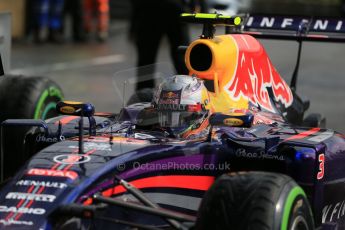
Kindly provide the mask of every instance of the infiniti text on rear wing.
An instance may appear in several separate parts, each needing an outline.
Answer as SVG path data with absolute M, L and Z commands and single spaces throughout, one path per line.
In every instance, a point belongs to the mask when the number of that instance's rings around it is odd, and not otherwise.
M 241 29 L 241 33 L 247 33 L 259 38 L 267 38 L 280 39 L 295 40 L 297 39 L 315 41 L 324 41 L 345 42 L 345 18 L 327 18 L 317 17 L 295 16 L 279 16 L 257 15 L 247 15 Z

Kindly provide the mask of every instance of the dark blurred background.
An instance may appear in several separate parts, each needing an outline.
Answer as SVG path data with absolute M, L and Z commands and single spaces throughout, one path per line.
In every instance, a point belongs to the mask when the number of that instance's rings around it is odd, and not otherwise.
M 126 69 L 134 69 L 137 64 L 137 54 L 135 46 L 129 35 L 131 12 L 131 0 L 109 0 L 108 5 L 109 22 L 106 36 L 101 37 L 96 30 L 97 26 L 86 36 L 79 40 L 74 38 L 72 14 L 64 15 L 62 34 L 55 39 L 48 39 L 37 42 L 32 32 L 28 32 L 28 25 L 34 18 L 28 18 L 26 0 L 0 0 L 0 11 L 10 11 L 12 15 L 12 35 L 13 39 L 10 58 L 11 62 L 11 74 L 15 74 L 47 76 L 57 82 L 64 90 L 66 99 L 88 101 L 95 103 L 97 111 L 104 111 L 117 112 L 121 108 L 122 100 L 114 87 L 118 73 Z M 345 44 L 308 42 L 303 45 L 302 57 L 297 91 L 311 100 L 310 112 L 322 113 L 327 119 L 328 127 L 345 133 Z M 339 0 L 207 0 L 208 6 L 210 12 L 216 11 L 224 13 L 260 13 L 338 17 L 345 16 L 345 1 Z M 285 79 L 289 82 L 295 64 L 297 52 L 297 43 L 292 41 L 281 41 L 261 40 L 277 69 Z M 160 43 L 160 47 L 156 61 L 171 63 L 169 42 L 165 37 Z M 201 33 L 199 26 L 189 26 L 190 40 L 196 39 Z M 224 31 L 220 29 L 218 33 Z
M 232 0 L 224 0 L 220 1 L 214 0 L 205 1 L 211 5 L 220 3 L 220 5 L 224 3 L 224 5 L 238 5 L 238 7 L 234 6 L 232 8 L 238 8 L 240 12 L 270 13 L 284 14 L 297 15 L 307 15 L 330 16 L 341 16 L 343 13 L 342 5 L 345 2 L 341 0 L 240 0 L 236 1 Z M 130 1 L 126 0 L 110 0 L 110 5 L 111 13 L 112 17 L 117 18 L 128 18 L 131 12 L 130 7 Z

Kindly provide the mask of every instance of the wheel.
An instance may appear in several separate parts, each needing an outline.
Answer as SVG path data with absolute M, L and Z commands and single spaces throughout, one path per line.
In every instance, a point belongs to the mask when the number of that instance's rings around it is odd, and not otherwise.
M 59 230 L 76 230 L 74 229 L 82 230 L 86 230 L 97 229 L 94 225 L 93 227 L 92 221 L 90 221 L 84 220 L 84 225 L 81 219 L 74 217 L 60 217 L 57 222 L 54 226 L 54 229 Z
M 55 109 L 57 102 L 63 99 L 63 95 L 59 86 L 47 78 L 39 77 L 6 76 L 5 76 L 0 79 L 0 104 L 1 108 L 0 113 L 0 123 L 7 119 L 46 119 L 58 115 Z M 23 142 L 25 133 L 28 131 L 29 127 L 8 127 L 3 130 L 4 137 L 2 145 L 3 145 L 5 169 L 5 178 L 13 174 L 30 156 L 25 156 L 23 153 Z
M 310 230 L 314 229 L 313 219 L 310 207 L 304 192 L 290 177 L 281 174 L 262 172 L 247 172 L 243 173 L 234 173 L 220 176 L 206 193 L 199 209 L 198 216 L 195 229 L 201 230 L 202 229 L 226 229 L 247 230 L 251 229 L 260 230 Z
M 127 105 L 130 105 L 135 103 L 144 102 L 151 102 L 153 98 L 153 89 L 151 88 L 145 88 L 140 90 L 139 90 L 134 94 L 131 96 L 127 103 Z

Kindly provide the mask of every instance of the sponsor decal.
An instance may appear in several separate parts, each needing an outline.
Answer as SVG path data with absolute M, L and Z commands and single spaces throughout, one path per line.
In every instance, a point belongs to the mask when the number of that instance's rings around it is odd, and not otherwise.
M 55 143 L 60 141 L 64 141 L 65 139 L 65 137 L 64 136 L 56 137 L 46 137 L 43 135 L 38 135 L 36 138 L 36 142 L 42 142 L 51 143 Z
M 71 179 L 74 180 L 78 177 L 78 174 L 76 172 L 72 171 L 66 171 L 47 169 L 42 169 L 32 168 L 34 169 L 30 169 L 27 173 L 27 175 L 36 176 L 61 177 L 66 177 Z
M 97 143 L 95 142 L 85 142 L 84 145 L 84 150 L 87 151 L 95 150 L 96 151 L 111 151 L 111 145 L 109 143 L 109 138 L 105 138 L 107 139 L 103 139 L 107 142 L 106 143 L 102 143 L 103 140 L 99 139 L 92 139 L 89 141 L 98 141 Z M 76 149 L 80 148 L 76 145 L 71 145 L 73 146 L 68 146 L 68 148 Z M 125 139 L 121 139 L 121 141 L 125 141 Z M 113 139 L 113 140 L 114 141 L 116 138 Z
M 187 109 L 187 105 L 183 104 L 161 104 L 157 105 L 157 107 L 159 110 L 166 110 L 181 111 L 186 111 Z
M 237 101 L 243 98 L 255 105 L 275 113 L 274 107 L 272 105 L 268 91 L 268 87 L 272 90 L 274 98 L 282 103 L 286 108 L 292 104 L 293 98 L 291 91 L 288 85 L 281 77 L 272 65 L 262 46 L 260 46 L 254 38 L 246 36 L 240 35 L 238 36 L 233 36 L 239 49 L 237 69 L 229 84 L 224 88 L 231 98 L 231 99 Z M 256 57 L 258 52 L 247 52 L 248 48 L 253 49 L 259 49 L 262 56 L 261 58 Z
M 224 119 L 223 122 L 225 125 L 232 126 L 239 126 L 243 125 L 244 122 L 240 119 L 236 118 L 226 118 L 228 119 Z
M 42 215 L 46 212 L 45 209 L 39 208 L 34 208 L 20 207 L 18 208 L 14 206 L 9 207 L 7 206 L 0 206 L 0 212 L 11 212 L 16 213 L 29 214 L 38 215 Z
M 20 180 L 16 182 L 17 187 L 18 186 L 42 186 L 48 188 L 52 188 L 63 189 L 67 187 L 67 184 L 58 182 L 41 181 L 29 180 Z
M 332 204 L 330 204 L 323 207 L 322 212 L 322 223 L 331 222 L 335 222 L 341 218 L 345 215 L 345 200 Z
M 345 32 L 345 19 L 333 19 L 315 18 L 312 20 L 302 17 L 287 17 L 277 16 L 275 17 L 254 15 L 254 16 L 249 17 L 248 22 L 247 20 L 246 26 L 252 28 L 273 29 L 292 30 L 297 31 L 299 27 L 302 22 L 310 22 L 310 31 L 317 32 Z
M 76 110 L 72 107 L 70 106 L 64 106 L 60 108 L 60 110 L 62 113 L 69 114 L 73 114 L 75 111 Z
M 179 90 L 177 91 L 162 91 L 160 97 L 158 105 L 159 104 L 175 104 L 175 105 L 179 104 L 180 100 L 181 91 Z
M 33 224 L 33 222 L 31 221 L 24 221 L 11 219 L 7 220 L 4 219 L 0 219 L 0 224 L 2 224 L 6 226 L 11 225 L 23 225 L 32 226 Z
M 318 158 L 319 162 L 319 170 L 317 174 L 317 179 L 320 180 L 324 177 L 324 170 L 325 172 L 324 166 L 325 160 L 325 156 L 324 154 L 320 154 Z
M 163 91 L 162 94 L 162 98 L 167 98 L 174 99 L 179 98 L 179 94 L 172 91 L 166 92 Z
M 264 159 L 275 160 L 284 161 L 285 159 L 283 155 L 269 154 L 265 153 L 264 151 L 256 152 L 247 152 L 246 149 L 240 148 L 236 150 L 235 155 L 238 157 L 246 158 L 259 159 Z
M 87 155 L 69 154 L 62 154 L 64 155 L 60 155 L 56 156 L 53 158 L 54 162 L 62 164 L 78 164 L 85 163 L 90 161 L 91 157 Z
M 53 195 L 43 194 L 39 194 L 25 193 L 15 192 L 11 192 L 6 195 L 6 199 L 13 199 L 26 200 L 30 200 L 46 202 L 54 202 L 54 201 L 56 198 L 57 197 Z

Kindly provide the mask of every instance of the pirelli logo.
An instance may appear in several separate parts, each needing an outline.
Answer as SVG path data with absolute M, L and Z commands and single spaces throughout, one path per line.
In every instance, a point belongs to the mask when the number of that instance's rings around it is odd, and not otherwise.
M 53 195 L 41 194 L 37 194 L 25 193 L 15 192 L 11 192 L 6 195 L 6 199 L 10 199 L 25 200 L 30 200 L 46 202 L 54 202 L 54 201 L 56 198 L 57 197 Z

